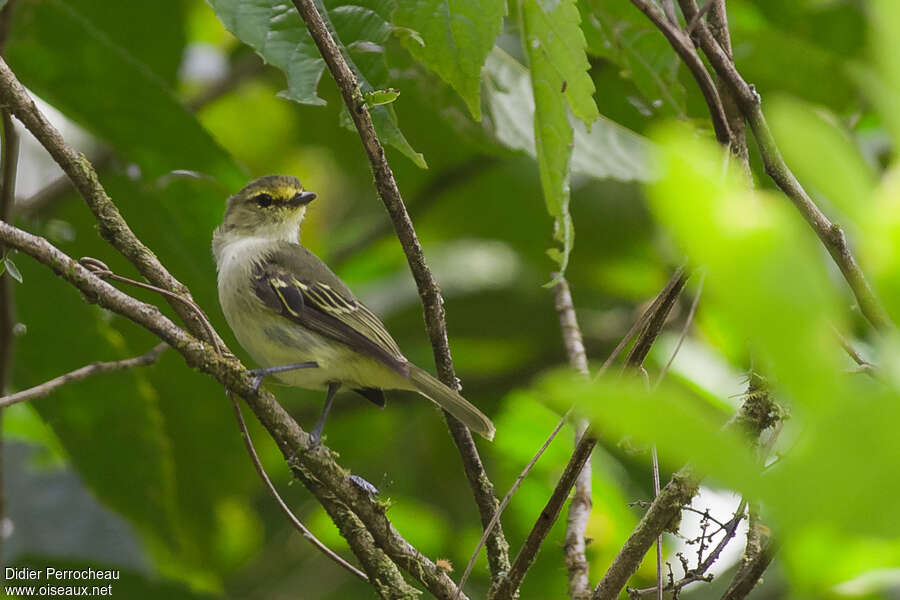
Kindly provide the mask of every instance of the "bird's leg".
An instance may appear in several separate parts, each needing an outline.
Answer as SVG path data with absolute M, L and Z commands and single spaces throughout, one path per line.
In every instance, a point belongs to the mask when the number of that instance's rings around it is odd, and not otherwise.
M 249 370 L 249 372 L 254 378 L 252 384 L 252 389 L 255 393 L 259 388 L 264 377 L 268 375 L 288 371 L 309 368 L 318 368 L 317 362 L 303 362 Z
M 340 382 L 329 382 L 324 406 L 319 418 L 311 434 L 311 448 L 320 445 L 322 432 L 329 413 L 333 404 L 334 396 L 340 386 Z

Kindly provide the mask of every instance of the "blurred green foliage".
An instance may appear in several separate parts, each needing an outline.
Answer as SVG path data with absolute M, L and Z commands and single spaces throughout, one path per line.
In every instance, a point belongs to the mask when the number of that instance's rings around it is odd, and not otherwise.
M 873 334 L 859 314 L 838 273 L 789 201 L 772 191 L 752 143 L 753 192 L 715 146 L 702 95 L 665 40 L 628 1 L 533 2 L 356 0 L 320 4 L 368 90 L 397 88 L 399 98 L 373 110 L 389 159 L 445 296 L 451 347 L 466 396 L 496 420 L 497 440 L 479 447 L 499 494 L 505 492 L 571 403 L 593 418 L 602 439 L 593 459 L 593 509 L 588 529 L 592 582 L 600 578 L 641 515 L 627 503 L 652 496 L 644 443 L 657 442 L 666 472 L 690 461 L 709 477 L 708 484 L 762 499 L 764 522 L 786 543 L 761 593 L 776 598 L 883 597 L 900 569 L 900 521 L 892 499 L 898 497 L 898 338 Z M 190 289 L 231 348 L 244 359 L 218 308 L 209 241 L 228 196 L 252 176 L 293 173 L 316 193 L 302 238 L 378 312 L 411 360 L 430 368 L 431 354 L 409 271 L 375 191 L 367 162 L 336 88 L 291 4 L 271 0 L 116 0 L 18 0 L 5 56 L 23 84 L 114 152 L 100 178 L 135 232 Z M 69 525 L 52 534 L 74 542 L 64 547 L 36 534 L 44 505 L 7 489 L 13 532 L 5 546 L 10 565 L 76 564 L 121 569 L 128 577 L 113 592 L 126 598 L 373 598 L 371 591 L 321 556 L 290 527 L 254 474 L 222 389 L 169 352 L 155 366 L 89 379 L 4 413 L 4 439 L 38 448 L 34 461 L 7 465 L 28 475 L 72 472 L 97 501 L 93 510 L 118 526 L 84 533 L 85 513 L 55 503 Z M 900 319 L 900 186 L 893 161 L 900 90 L 900 9 L 890 0 L 731 0 L 728 4 L 737 67 L 762 95 L 766 113 L 787 161 L 828 214 L 843 225 L 860 262 L 895 321 Z M 447 558 L 460 573 L 482 532 L 459 459 L 439 414 L 415 395 L 397 392 L 382 411 L 342 394 L 325 434 L 342 463 L 380 488 L 397 529 L 431 558 Z M 130 357 L 147 351 L 156 340 L 126 320 L 97 308 L 25 256 L 12 256 L 23 280 L 13 285 L 18 323 L 11 389 L 23 389 L 93 361 Z M 685 257 L 706 279 L 690 340 L 655 394 L 629 379 L 582 381 L 563 373 L 566 363 L 551 291 L 542 286 L 565 264 L 589 356 L 598 366 Z M 776 451 L 784 457 L 763 472 L 743 439 L 720 432 L 743 387 L 720 381 L 752 369 L 770 378 L 776 398 L 791 413 Z M 124 276 L 135 277 L 134 269 L 98 237 L 93 216 L 71 191 L 17 224 L 52 241 L 73 257 L 95 256 Z M 515 495 L 502 521 L 513 551 L 519 548 L 563 470 L 573 444 L 566 428 Z M 267 469 L 290 505 L 324 542 L 350 555 L 332 522 L 290 475 L 277 448 L 254 421 L 251 430 Z M 556 525 L 523 586 L 522 599 L 563 597 L 567 582 L 561 553 L 564 520 Z M 192 113 L 185 101 L 254 59 L 254 50 L 267 64 Z M 308 428 L 320 409 L 321 394 L 272 386 L 282 403 Z M 853 365 L 832 334 L 835 327 L 879 367 L 879 379 L 845 373 Z M 489 581 L 483 554 L 466 591 L 483 598 Z M 141 552 L 112 559 L 101 550 L 124 536 Z M 651 353 L 647 367 L 654 381 L 675 342 Z M 647 558 L 631 585 L 651 585 L 655 568 Z M 673 339 L 688 310 L 684 297 L 670 326 Z M 698 583 L 684 594 L 713 598 L 712 588 Z M 149 291 L 127 291 L 171 311 Z M 65 488 L 48 484 L 47 492 L 65 500 Z

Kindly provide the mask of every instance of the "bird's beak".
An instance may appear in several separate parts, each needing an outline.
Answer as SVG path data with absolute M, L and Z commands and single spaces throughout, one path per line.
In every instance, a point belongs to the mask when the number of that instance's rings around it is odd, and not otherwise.
M 317 197 L 316 193 L 308 191 L 304 191 L 295 195 L 292 199 L 291 204 L 295 206 L 300 206 L 309 204 L 313 200 Z

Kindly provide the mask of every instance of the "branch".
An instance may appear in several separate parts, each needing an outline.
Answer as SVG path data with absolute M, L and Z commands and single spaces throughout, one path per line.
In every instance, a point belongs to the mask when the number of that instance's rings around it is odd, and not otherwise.
M 240 406 L 233 394 L 229 392 L 228 395 L 232 402 L 233 409 L 240 429 L 243 441 L 258 474 L 282 510 L 297 530 L 320 551 L 336 563 L 365 582 L 371 582 L 368 577 L 329 548 L 314 535 L 294 514 L 281 497 L 265 470 L 257 454 L 241 411 Z
M 677 23 L 670 22 L 660 9 L 649 0 L 631 0 L 633 5 L 646 15 L 670 42 L 670 44 L 688 68 L 698 85 L 709 109 L 717 140 L 724 145 L 731 144 L 731 133 L 723 106 L 716 87 L 708 71 L 695 50 L 690 38 L 678 27 Z
M 569 506 L 564 547 L 565 558 L 568 574 L 568 594 L 574 600 L 582 600 L 590 597 L 589 566 L 586 556 L 586 532 L 592 506 L 592 474 L 589 458 L 584 464 L 575 481 L 575 491 Z M 587 357 L 570 290 L 566 278 L 562 276 L 554 288 L 555 298 L 555 307 L 558 313 L 564 344 L 571 367 L 585 376 L 589 375 Z M 585 437 L 589 423 L 582 418 L 575 426 L 575 443 Z
M 792 202 L 817 235 L 839 268 L 852 291 L 863 314 L 876 329 L 883 331 L 895 328 L 886 310 L 876 296 L 855 260 L 840 226 L 830 221 L 809 196 L 786 164 L 763 115 L 760 96 L 753 87 L 746 82 L 737 70 L 731 58 L 719 44 L 705 23 L 701 21 L 697 27 L 697 35 L 701 47 L 718 76 L 730 85 L 741 112 L 749 123 L 756 139 L 766 172 Z M 698 9 L 694 0 L 679 0 L 682 10 L 686 16 L 695 14 Z M 646 0 L 631 0 L 636 3 Z
M 747 505 L 746 501 L 742 500 L 730 521 L 726 523 L 720 523 L 711 517 L 708 512 L 701 512 L 704 518 L 719 524 L 719 529 L 708 535 L 702 534 L 698 540 L 700 544 L 700 554 L 705 548 L 704 539 L 710 540 L 722 530 L 725 534 L 713 550 L 703 560 L 699 558 L 703 555 L 698 555 L 698 562 L 696 567 L 692 569 L 687 569 L 687 560 L 680 555 L 685 569 L 683 577 L 677 581 L 671 580 L 664 587 L 660 584 L 650 588 L 637 589 L 627 588 L 629 597 L 636 598 L 655 593 L 672 592 L 672 598 L 678 598 L 678 593 L 687 586 L 698 581 L 712 582 L 713 576 L 706 573 L 719 558 L 727 545 L 734 537 L 740 524 L 744 517 L 744 512 Z M 694 510 L 687 506 L 683 506 L 682 510 Z
M 190 294 L 186 286 L 173 277 L 159 261 L 151 250 L 137 238 L 103 188 L 92 165 L 85 157 L 68 146 L 60 134 L 37 108 L 25 89 L 17 79 L 4 60 L 0 59 L 0 100 L 39 141 L 71 180 L 97 219 L 100 234 L 105 239 L 134 265 L 141 274 L 153 284 L 189 299 Z M 193 334 L 202 337 L 204 333 L 203 325 L 191 308 L 182 303 L 168 299 L 172 307 Z
M 356 544 L 349 539 L 353 551 L 362 553 L 380 551 L 364 544 L 368 534 L 390 559 L 406 571 L 438 598 L 449 600 L 456 595 L 456 587 L 445 572 L 424 556 L 400 535 L 386 517 L 383 509 L 352 481 L 348 471 L 336 463 L 330 450 L 323 445 L 312 447 L 312 439 L 265 389 L 253 390 L 253 378 L 234 356 L 219 354 L 215 348 L 184 331 L 153 306 L 140 301 L 118 290 L 56 248 L 46 240 L 0 222 L 0 241 L 25 253 L 47 266 L 83 293 L 86 299 L 127 318 L 155 334 L 183 356 L 187 365 L 212 376 L 226 388 L 244 399 L 273 438 L 294 472 L 330 513 L 346 520 L 338 524 L 343 534 L 355 536 L 363 541 Z M 361 561 L 387 568 L 386 561 L 358 554 Z M 350 511 L 344 512 L 337 504 L 345 506 Z M 370 579 L 378 579 L 369 571 Z
M 355 76 L 334 41 L 312 0 L 291 0 L 301 16 L 335 80 L 358 132 L 372 169 L 377 189 L 393 223 L 416 283 L 425 313 L 425 319 L 439 377 L 442 382 L 454 389 L 459 387 L 450 353 L 443 302 L 439 288 L 425 260 L 422 248 L 406 209 L 392 171 L 386 159 L 384 150 L 378 139 L 367 107 L 363 101 Z M 498 507 L 493 486 L 485 471 L 470 431 L 460 422 L 445 412 L 448 425 L 462 458 L 464 469 L 476 500 L 483 528 L 487 528 Z M 488 559 L 494 583 L 509 569 L 508 544 L 498 522 L 487 541 Z
M 720 600 L 743 600 L 752 590 L 760 580 L 763 574 L 768 567 L 777 552 L 779 546 L 777 541 L 771 541 L 751 560 L 742 564 L 735 577 Z
M 57 389 L 67 384 L 83 380 L 91 376 L 155 364 L 168 346 L 166 343 L 160 343 L 146 353 L 136 357 L 116 361 L 102 362 L 95 362 L 25 390 L 0 398 L 0 408 L 4 408 L 20 402 L 29 401 L 47 396 Z
M 615 600 L 631 576 L 635 573 L 643 558 L 658 536 L 678 518 L 683 506 L 689 504 L 699 487 L 700 479 L 694 472 L 691 466 L 687 465 L 674 474 L 651 504 L 600 582 L 594 590 L 592 600 Z M 727 430 L 742 431 L 753 437 L 758 437 L 762 431 L 775 424 L 780 418 L 780 411 L 768 393 L 752 393 L 754 383 L 751 379 L 751 389 L 740 409 L 723 428 Z
M 749 160 L 749 154 L 746 137 L 746 122 L 731 88 L 721 77 L 717 77 L 716 83 L 729 125 L 731 136 L 729 147 L 732 153 L 739 161 L 748 181 L 752 181 L 752 175 Z M 733 56 L 725 0 L 706 0 L 706 4 L 693 17 L 690 21 L 696 25 L 702 18 L 705 11 L 709 11 L 708 23 L 714 37 L 729 57 Z
M 493 590 L 490 600 L 507 600 L 513 598 L 551 528 L 554 524 L 578 476 L 596 444 L 596 438 L 588 431 L 580 438 L 572 456 L 549 499 L 517 555 L 508 573 Z M 685 282 L 683 269 L 679 268 L 656 298 L 641 320 L 646 322 L 626 361 L 626 366 L 638 369 L 663 326 Z
M 582 469 L 589 458 L 597 440 L 587 433 L 579 441 L 572 456 L 549 499 L 517 555 L 508 574 L 494 587 L 489 599 L 494 600 L 509 600 L 515 597 L 522 580 L 533 562 L 539 549 L 553 525 L 556 521 L 571 490 Z

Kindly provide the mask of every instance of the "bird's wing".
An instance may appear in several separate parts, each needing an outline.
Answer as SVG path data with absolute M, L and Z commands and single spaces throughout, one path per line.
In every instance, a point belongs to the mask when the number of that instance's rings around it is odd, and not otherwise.
M 409 375 L 409 365 L 396 343 L 375 314 L 354 297 L 342 282 L 316 257 L 300 246 L 286 245 L 272 254 L 258 266 L 254 279 L 254 291 L 267 307 L 284 317 L 322 335 L 347 345 L 354 350 L 378 361 L 405 377 Z

